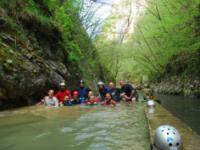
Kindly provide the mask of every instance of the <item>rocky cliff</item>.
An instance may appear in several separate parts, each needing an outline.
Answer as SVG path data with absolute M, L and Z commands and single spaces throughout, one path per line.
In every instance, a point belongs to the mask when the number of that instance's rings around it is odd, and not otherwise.
M 76 11 L 75 10 L 72 5 L 67 4 L 63 1 L 51 3 L 44 0 L 32 0 L 28 1 L 24 0 L 11 0 L 13 1 L 2 0 L 0 3 L 0 108 L 4 108 L 33 103 L 41 98 L 49 88 L 57 88 L 59 83 L 62 81 L 66 81 L 68 87 L 72 88 L 78 80 L 85 76 L 81 68 L 97 68 L 99 67 L 97 61 L 93 62 L 93 64 L 89 64 L 88 61 L 96 58 L 95 52 L 91 43 L 86 33 L 82 27 Z M 98 75 L 98 71 L 91 73 L 89 69 L 87 70 L 87 78 L 94 78 Z M 90 55 L 86 52 L 93 51 Z

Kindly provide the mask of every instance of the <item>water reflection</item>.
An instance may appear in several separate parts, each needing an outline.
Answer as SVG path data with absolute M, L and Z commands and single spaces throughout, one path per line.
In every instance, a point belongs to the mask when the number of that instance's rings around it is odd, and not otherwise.
M 155 112 L 155 108 L 153 107 L 148 107 L 147 109 L 147 113 L 151 114 Z

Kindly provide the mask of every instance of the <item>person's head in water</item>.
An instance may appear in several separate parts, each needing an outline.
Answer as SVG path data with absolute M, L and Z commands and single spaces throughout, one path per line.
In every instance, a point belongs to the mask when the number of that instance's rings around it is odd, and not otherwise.
M 119 82 L 120 86 L 124 86 L 125 84 L 124 80 L 120 80 Z
M 113 82 L 110 82 L 109 85 L 110 90 L 111 89 L 115 88 L 115 86 Z
M 79 95 L 78 91 L 74 91 L 73 94 L 73 98 L 76 99 L 80 96 Z
M 101 80 L 99 83 L 98 81 L 98 88 L 101 89 L 99 90 L 104 89 L 104 84 Z
M 65 96 L 65 101 L 70 101 L 70 97 L 69 96 Z
M 49 98 L 52 98 L 54 95 L 54 90 L 49 90 L 48 93 Z
M 60 85 L 60 90 L 63 91 L 66 89 L 66 86 L 64 82 L 61 82 Z
M 94 95 L 92 91 L 89 91 L 88 94 L 88 99 L 93 99 L 94 97 Z
M 106 93 L 105 98 L 106 101 L 110 102 L 112 99 L 112 95 L 110 93 Z
M 82 80 L 79 81 L 79 85 L 82 89 L 84 86 L 84 81 Z

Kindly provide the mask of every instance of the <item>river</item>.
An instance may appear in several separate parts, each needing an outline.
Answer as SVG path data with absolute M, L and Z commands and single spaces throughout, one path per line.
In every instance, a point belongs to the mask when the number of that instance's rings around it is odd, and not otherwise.
M 195 131 L 200 135 L 200 118 L 199 120 L 200 112 L 200 99 L 191 98 L 182 96 L 176 96 L 160 94 L 157 94 L 157 98 L 161 101 L 161 105 L 163 106 L 172 113 L 187 124 Z
M 0 112 L 0 150 L 34 150 L 38 149 L 47 150 L 53 150 L 57 149 L 62 150 L 137 150 L 149 150 L 149 135 L 146 121 L 144 113 L 144 108 L 142 103 L 138 103 L 133 105 L 123 104 L 119 104 L 115 107 L 111 108 L 111 107 L 96 106 L 92 107 L 83 105 L 70 107 L 54 108 L 47 108 L 43 106 L 34 106 L 8 111 L 4 111 Z

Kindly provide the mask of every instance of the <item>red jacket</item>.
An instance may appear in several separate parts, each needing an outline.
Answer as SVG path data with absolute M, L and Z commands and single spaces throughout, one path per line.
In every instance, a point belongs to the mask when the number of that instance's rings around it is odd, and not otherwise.
M 59 101 L 60 102 L 64 102 L 66 96 L 69 96 L 71 99 L 71 94 L 69 90 L 66 90 L 62 91 L 58 91 L 55 96 L 56 96 Z

